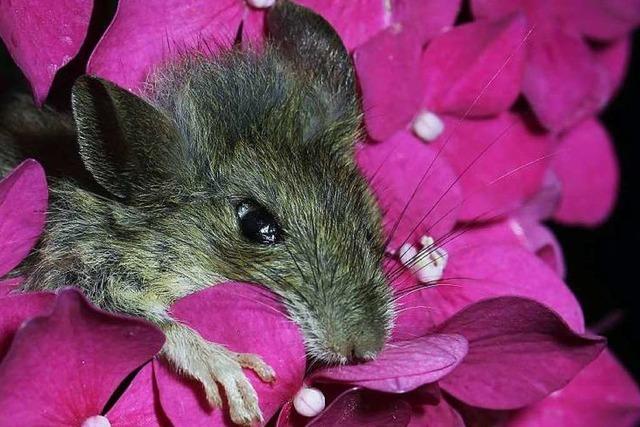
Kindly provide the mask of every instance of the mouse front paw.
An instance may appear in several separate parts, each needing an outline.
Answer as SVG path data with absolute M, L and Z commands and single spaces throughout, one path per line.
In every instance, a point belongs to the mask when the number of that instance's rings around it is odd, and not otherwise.
M 229 409 L 230 418 L 235 424 L 250 426 L 263 423 L 263 419 L 258 402 L 258 396 L 242 368 L 252 369 L 264 382 L 271 382 L 275 380 L 275 373 L 271 367 L 255 354 L 233 352 L 223 346 L 206 341 L 192 331 L 185 329 L 177 333 L 168 334 L 168 340 L 163 349 L 163 355 L 180 373 L 196 380 L 202 384 L 207 399 L 213 407 L 223 408 L 220 386 L 224 392 Z
M 217 407 L 221 407 L 221 400 L 218 385 L 222 387 L 226 396 L 231 420 L 238 425 L 248 426 L 263 422 L 263 418 L 259 407 L 257 394 L 247 377 L 242 368 L 252 369 L 263 381 L 270 382 L 275 380 L 275 374 L 272 368 L 268 365 L 257 355 L 233 352 L 221 346 L 211 344 L 210 349 L 198 372 L 191 373 L 197 380 L 202 383 L 209 402 Z

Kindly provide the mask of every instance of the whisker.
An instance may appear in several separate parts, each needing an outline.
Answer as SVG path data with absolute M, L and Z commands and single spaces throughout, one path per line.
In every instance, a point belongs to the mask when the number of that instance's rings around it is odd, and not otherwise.
M 507 58 L 504 62 L 492 76 L 487 83 L 480 91 L 464 113 L 461 120 L 457 122 L 454 128 L 437 152 L 435 157 L 430 163 L 425 172 L 422 176 L 412 194 L 401 212 L 401 213 L 393 227 L 386 245 L 391 241 L 402 219 L 406 213 L 408 207 L 415 198 L 420 187 L 426 178 L 435 163 L 442 153 L 445 148 L 461 126 L 463 121 L 468 117 L 479 101 L 489 88 L 512 59 L 515 54 L 519 51 L 530 36 L 534 29 L 534 27 L 532 27 L 523 38 L 523 39 L 516 48 Z

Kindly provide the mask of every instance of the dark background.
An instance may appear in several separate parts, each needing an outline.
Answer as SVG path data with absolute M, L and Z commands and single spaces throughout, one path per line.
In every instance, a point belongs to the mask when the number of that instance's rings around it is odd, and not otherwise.
M 567 281 L 578 297 L 584 308 L 587 325 L 600 330 L 608 339 L 611 348 L 640 383 L 640 293 L 637 288 L 640 284 L 640 255 L 638 249 L 640 245 L 640 212 L 636 182 L 640 180 L 640 32 L 636 32 L 626 81 L 601 118 L 614 139 L 621 168 L 621 187 L 616 209 L 606 223 L 595 229 L 585 229 L 551 224 L 564 250 L 568 272 Z M 81 74 L 92 48 L 106 28 L 115 9 L 115 0 L 96 2 L 88 37 L 78 56 L 69 64 L 59 71 L 47 102 L 63 108 L 68 107 L 68 96 L 73 80 Z M 22 87 L 28 90 L 28 86 L 0 42 L 0 89 Z

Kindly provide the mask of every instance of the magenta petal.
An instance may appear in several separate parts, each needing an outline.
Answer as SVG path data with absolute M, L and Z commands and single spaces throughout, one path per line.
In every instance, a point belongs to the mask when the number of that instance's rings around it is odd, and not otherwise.
M 365 123 L 369 134 L 375 141 L 382 141 L 390 137 L 397 131 L 406 128 L 418 111 L 424 87 L 423 76 L 420 69 L 421 43 L 411 30 L 396 24 L 382 32 L 357 49 L 354 54 L 354 60 L 361 88 Z
M 523 9 L 530 1 L 524 0 L 472 0 L 470 1 L 473 14 L 476 18 L 483 19 L 497 19 L 514 13 Z M 535 3 L 537 0 L 533 0 Z M 538 3 L 542 3 L 540 0 Z
M 413 244 L 425 234 L 436 238 L 443 236 L 451 230 L 457 219 L 457 213 L 462 201 L 461 191 L 456 183 L 456 175 L 447 162 L 443 155 L 407 132 L 400 132 L 390 139 L 380 144 L 364 144 L 357 153 L 357 161 L 369 181 L 384 212 L 384 227 L 387 234 L 392 236 L 387 249 L 392 252 L 398 250 L 401 245 L 406 242 Z
M 302 423 L 298 421 L 299 415 L 295 411 L 292 401 L 287 401 L 283 406 L 280 411 L 277 418 L 276 423 L 276 427 L 294 427 Z
M 265 14 L 263 10 L 258 10 L 250 8 L 246 8 L 242 22 L 242 41 L 243 47 L 251 49 L 260 49 L 263 45 L 266 36 L 265 33 Z
M 631 41 L 630 37 L 625 37 L 613 42 L 604 48 L 595 52 L 595 56 L 598 61 L 606 70 L 609 78 L 611 93 L 609 93 L 609 98 L 615 95 L 616 91 L 621 87 L 626 76 L 631 52 Z
M 234 39 L 244 11 L 244 3 L 240 0 L 218 0 L 214 2 L 206 0 L 195 0 L 186 2 L 182 0 L 121 0 L 113 20 L 92 54 L 87 67 L 88 74 L 103 77 L 129 90 L 139 90 L 150 72 L 156 67 L 187 52 L 194 50 L 211 55 L 221 47 L 229 46 Z
M 49 313 L 52 306 L 55 295 L 51 293 L 30 293 L 7 296 L 0 298 L 0 362 L 8 350 L 15 333 L 23 323 L 29 320 L 33 317 Z
M 529 42 L 529 58 L 523 82 L 523 92 L 529 101 L 536 115 L 545 127 L 554 131 L 562 130 L 597 112 L 606 102 L 611 91 L 611 83 L 605 69 L 597 61 L 595 56 L 581 39 L 558 28 L 546 32 L 532 35 Z
M 346 391 L 340 395 L 320 414 L 309 423 L 307 427 L 327 427 L 346 426 L 359 427 L 363 426 L 372 427 L 406 427 L 411 417 L 411 410 L 409 404 L 399 398 L 395 398 L 382 394 L 354 388 Z
M 534 405 L 517 412 L 511 421 L 506 424 L 507 427 L 535 427 L 553 425 L 568 427 L 599 426 L 634 427 L 640 423 L 640 390 L 629 375 L 610 352 L 604 350 L 599 357 L 586 367 L 564 388 L 554 393 L 549 397 Z
M 37 103 L 41 104 L 45 99 L 57 71 L 66 64 L 77 54 L 85 39 L 93 5 L 93 0 L 58 0 L 54 1 L 42 0 L 14 0 L 0 2 L 0 36 L 15 62 L 25 74 L 31 85 Z
M 369 389 L 395 393 L 402 393 L 413 390 L 421 385 L 437 381 L 454 370 L 464 357 L 467 351 L 467 341 L 459 335 L 453 334 L 429 334 L 412 340 L 402 341 L 395 341 L 381 352 L 375 360 L 364 364 L 339 366 L 327 368 L 317 372 L 311 376 L 311 381 L 346 383 L 364 387 Z
M 566 13 L 569 17 L 568 24 L 575 28 L 583 34 L 588 37 L 601 40 L 610 40 L 628 35 L 636 26 L 640 25 L 640 0 L 563 0 L 562 3 L 566 3 Z
M 23 280 L 21 277 L 18 277 L 0 281 L 0 298 L 8 296 L 18 288 L 21 284 Z
M 389 13 L 386 9 L 386 0 L 351 0 L 347 1 L 339 0 L 297 0 L 296 3 L 311 9 L 325 18 L 337 32 L 340 36 L 347 49 L 351 51 L 364 43 L 389 24 Z
M 283 307 L 273 301 L 274 297 L 267 291 L 252 285 L 237 283 L 227 283 L 209 288 L 181 299 L 171 309 L 173 317 L 197 330 L 206 340 L 224 345 L 232 351 L 258 354 L 275 370 L 277 379 L 273 384 L 264 383 L 252 372 L 246 371 L 257 392 L 265 420 L 271 418 L 284 402 L 292 397 L 302 384 L 306 360 L 302 336 L 297 326 L 287 319 Z M 230 423 L 222 411 L 209 409 L 200 385 L 177 375 L 163 363 L 153 363 L 162 407 L 174 424 L 193 426 Z
M 35 160 L 26 160 L 0 182 L 0 278 L 10 271 L 24 259 L 40 237 L 44 224 L 48 198 L 48 193 L 45 175 L 41 166 Z
M 408 427 L 422 427 L 426 426 L 431 427 L 465 427 L 465 424 L 460 414 L 444 399 L 440 399 L 436 404 L 413 405 L 413 413 Z
M 515 297 L 499 297 L 478 302 L 457 313 L 439 329 L 445 333 L 463 334 L 469 343 L 469 353 L 460 365 L 440 383 L 442 388 L 455 397 L 469 405 L 490 409 L 510 409 L 519 408 L 536 402 L 569 383 L 584 367 L 597 357 L 604 347 L 604 339 L 580 335 L 572 331 L 559 315 L 534 300 Z
M 494 115 L 506 110 L 511 106 L 520 92 L 525 62 L 526 50 L 524 45 L 526 22 L 522 14 L 497 23 L 481 21 L 459 26 L 434 39 L 425 50 L 422 61 L 426 76 L 424 105 L 430 110 L 470 117 Z
M 50 315 L 35 318 L 27 322 L 16 334 L 9 351 L 0 365 L 0 419 L 11 419 L 18 425 L 41 425 L 76 426 L 89 417 L 99 414 L 116 387 L 132 371 L 155 355 L 162 346 L 165 337 L 158 329 L 141 320 L 114 316 L 98 310 L 89 305 L 79 292 L 68 288 L 58 295 L 53 311 Z M 42 362 L 46 354 L 46 363 Z M 14 297 L 1 300 L 6 301 Z
M 108 411 L 107 415 L 112 427 L 139 427 L 168 426 L 170 425 L 159 404 L 156 387 L 154 382 L 153 369 L 152 363 L 147 363 L 136 375 L 132 382 L 123 394 L 117 401 L 113 407 Z
M 545 172 L 541 187 L 536 194 L 529 198 L 516 214 L 519 219 L 529 221 L 542 221 L 551 218 L 557 209 L 560 202 L 561 194 L 561 184 L 555 174 L 549 169 Z
M 416 33 L 419 40 L 423 44 L 439 34 L 450 29 L 453 25 L 461 7 L 461 0 L 397 0 L 392 3 L 393 19 L 396 22 L 409 27 L 412 32 Z
M 594 119 L 590 119 L 570 130 L 562 140 L 552 161 L 552 169 L 559 178 L 562 188 L 561 204 L 553 217 L 559 221 L 569 224 L 596 225 L 605 220 L 612 210 L 616 200 L 619 177 L 618 165 L 613 145 L 605 129 Z
M 455 171 L 463 190 L 464 202 L 459 213 L 460 219 L 467 221 L 489 220 L 520 208 L 525 202 L 540 190 L 549 161 L 548 154 L 551 145 L 549 137 L 530 128 L 521 116 L 506 112 L 492 120 L 456 120 L 445 117 L 445 132 L 435 142 L 435 148 L 442 147 L 445 156 Z
M 422 336 L 433 330 L 439 317 L 434 318 L 430 302 L 431 295 L 434 288 L 417 291 L 419 283 L 415 275 L 405 267 L 401 265 L 397 259 L 387 256 L 384 265 L 388 276 L 393 272 L 399 272 L 396 278 L 391 282 L 394 292 L 398 295 L 396 303 L 397 310 L 397 314 L 391 336 L 391 341 L 399 341 L 410 340 L 418 336 Z
M 560 314 L 567 323 L 577 332 L 584 332 L 584 322 L 581 309 L 574 295 L 558 275 L 534 254 L 520 245 L 488 241 L 480 234 L 476 236 L 470 233 L 444 245 L 450 255 L 444 278 L 454 286 L 442 286 L 426 291 L 424 298 L 429 300 L 428 304 L 431 308 L 431 313 L 434 319 L 445 320 L 454 313 L 468 305 L 485 298 L 507 295 L 530 298 L 550 307 Z
M 153 360 L 154 377 L 158 387 L 159 399 L 163 411 L 174 425 L 186 425 L 195 427 L 217 425 L 224 425 L 225 421 L 230 425 L 230 421 L 226 421 L 223 413 L 218 410 L 211 409 L 202 391 L 202 386 L 196 382 L 179 375 L 163 361 Z
M 561 246 L 549 228 L 536 221 L 515 221 L 514 227 L 520 226 L 522 231 L 525 245 L 530 251 L 534 253 L 562 278 L 565 276 L 565 264 Z

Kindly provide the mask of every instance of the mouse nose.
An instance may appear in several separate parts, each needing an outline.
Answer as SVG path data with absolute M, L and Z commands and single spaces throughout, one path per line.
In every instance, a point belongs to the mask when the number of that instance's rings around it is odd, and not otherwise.
M 351 337 L 347 337 L 341 342 L 334 341 L 329 347 L 330 351 L 338 355 L 341 359 L 345 359 L 349 362 L 365 362 L 374 359 L 381 350 L 384 344 L 384 335 L 372 333 L 368 334 L 361 333 Z

